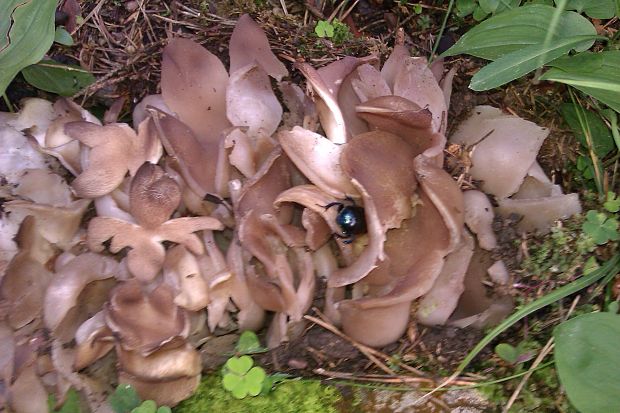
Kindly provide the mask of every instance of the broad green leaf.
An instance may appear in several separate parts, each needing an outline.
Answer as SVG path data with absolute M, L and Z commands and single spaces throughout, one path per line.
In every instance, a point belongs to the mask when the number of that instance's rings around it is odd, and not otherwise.
M 591 313 L 578 316 L 561 324 L 554 329 L 555 349 L 555 360 L 560 381 L 566 390 L 567 395 L 571 403 L 582 413 L 620 412 L 620 368 L 620 352 L 617 347 L 620 340 L 620 315 L 608 313 Z
M 568 84 L 595 98 L 620 113 L 620 61 L 620 51 L 606 51 L 598 53 L 580 53 L 574 56 L 561 58 L 549 63 L 553 67 L 541 76 L 540 80 L 549 80 Z M 596 60 L 594 64 L 592 59 Z
M 66 65 L 50 60 L 45 60 L 36 64 L 28 66 L 21 71 L 27 82 L 39 89 L 58 94 L 62 96 L 71 96 L 91 84 L 96 80 L 92 74 L 78 66 Z
M 39 61 L 49 49 L 54 39 L 54 17 L 57 0 L 1 0 L 0 6 L 0 95 L 4 94 L 7 87 L 20 70 Z
M 594 153 L 600 158 L 605 157 L 615 146 L 611 132 L 600 117 L 596 113 L 584 109 L 576 104 L 568 103 L 560 105 L 560 112 L 567 123 L 577 138 L 585 148 L 589 147 L 584 133 L 584 129 L 589 132 L 591 138 Z
M 517 51 L 505 55 L 484 67 L 473 76 L 469 87 L 476 91 L 482 91 L 491 89 L 505 84 L 522 76 L 567 53 L 585 40 L 591 39 L 597 36 L 575 36 L 561 39 L 553 39 L 545 48 L 538 44 L 529 46 Z
M 54 42 L 67 46 L 72 46 L 74 43 L 73 39 L 70 33 L 62 26 L 58 26 L 55 31 L 55 33 Z
M 443 54 L 443 56 L 450 56 L 464 53 L 490 60 L 495 60 L 505 55 L 532 45 L 542 45 L 549 29 L 549 23 L 557 9 L 549 6 L 536 4 L 516 8 L 494 16 L 476 26 L 464 35 L 459 40 L 455 45 Z M 559 22 L 550 40 L 581 36 L 596 36 L 596 30 L 590 21 L 577 13 L 569 11 L 562 11 Z M 574 48 L 580 51 L 586 50 L 592 45 L 592 41 L 586 41 Z
M 157 412 L 155 413 L 172 413 L 172 411 L 170 407 L 166 406 L 160 406 L 157 410 Z
M 567 10 L 574 10 L 580 13 L 584 13 L 592 18 L 601 19 L 609 19 L 615 16 L 616 9 L 615 0 L 567 0 L 565 8 Z M 555 0 L 556 6 L 557 6 L 560 0 Z

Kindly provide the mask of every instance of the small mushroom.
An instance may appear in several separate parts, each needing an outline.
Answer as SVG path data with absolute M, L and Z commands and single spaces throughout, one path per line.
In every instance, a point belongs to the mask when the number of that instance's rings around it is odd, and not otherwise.
M 161 269 L 165 258 L 165 249 L 160 243 L 165 240 L 182 244 L 195 254 L 203 253 L 204 247 L 194 232 L 207 229 L 220 230 L 224 227 L 217 219 L 209 217 L 186 217 L 167 220 L 180 202 L 180 189 L 174 180 L 166 175 L 160 167 L 146 162 L 137 172 L 131 185 L 130 194 L 130 210 L 137 222 L 136 224 L 109 217 L 96 217 L 90 221 L 88 231 L 88 244 L 91 251 L 99 252 L 104 249 L 103 243 L 111 238 L 110 250 L 115 253 L 126 247 L 132 247 L 127 256 L 127 264 L 130 271 L 134 276 L 143 281 L 151 281 Z

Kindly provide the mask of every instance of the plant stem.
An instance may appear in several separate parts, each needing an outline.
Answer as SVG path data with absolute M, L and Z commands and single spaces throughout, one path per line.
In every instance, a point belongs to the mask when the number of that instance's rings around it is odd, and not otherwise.
M 6 94 L 5 92 L 2 96 L 5 103 L 9 111 L 9 112 L 13 113 L 15 112 L 14 108 L 11 103 Z
M 455 0 L 450 0 L 450 1 L 439 32 L 438 35 L 435 40 L 431 54 L 428 61 L 429 65 L 431 64 L 433 60 L 439 45 L 439 42 L 444 33 L 447 22 L 453 7 L 454 1 Z

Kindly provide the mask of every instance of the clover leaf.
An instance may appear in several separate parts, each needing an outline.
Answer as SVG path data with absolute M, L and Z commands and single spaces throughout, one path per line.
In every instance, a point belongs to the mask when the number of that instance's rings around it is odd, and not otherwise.
M 607 195 L 607 199 L 603 206 L 608 211 L 614 213 L 620 211 L 620 198 L 618 195 L 613 192 L 609 191 Z
M 620 234 L 618 230 L 619 223 L 614 217 L 609 217 L 604 213 L 599 213 L 593 210 L 589 210 L 586 215 L 586 220 L 582 225 L 582 230 L 594 240 L 598 245 L 602 245 L 610 241 L 615 241 L 620 239 Z
M 248 395 L 255 396 L 261 393 L 266 375 L 265 371 L 260 367 L 252 367 L 254 363 L 251 357 L 246 356 L 240 357 L 232 357 L 225 363 L 225 373 L 223 379 L 223 385 L 226 390 L 230 391 L 235 398 L 242 399 Z
M 317 36 L 322 38 L 326 37 L 331 38 L 334 36 L 334 27 L 330 22 L 325 20 L 318 21 L 315 27 L 315 32 Z
M 129 412 L 140 405 L 141 401 L 137 393 L 134 388 L 130 385 L 126 384 L 119 384 L 115 390 L 108 398 L 108 402 L 112 408 L 115 413 L 124 413 Z

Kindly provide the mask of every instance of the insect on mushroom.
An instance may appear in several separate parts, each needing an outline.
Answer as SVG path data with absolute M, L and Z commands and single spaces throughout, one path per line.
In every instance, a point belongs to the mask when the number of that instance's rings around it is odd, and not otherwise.
M 349 197 L 345 198 L 353 204 L 351 205 L 346 205 L 341 202 L 336 201 L 323 206 L 326 210 L 337 205 L 337 212 L 336 221 L 342 232 L 342 234 L 335 234 L 336 237 L 344 239 L 344 243 L 349 244 L 353 242 L 356 234 L 362 234 L 367 231 L 364 208 L 356 205 L 355 202 L 352 198 Z

